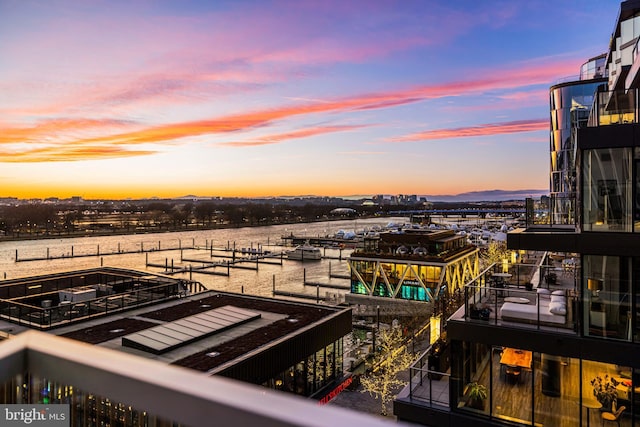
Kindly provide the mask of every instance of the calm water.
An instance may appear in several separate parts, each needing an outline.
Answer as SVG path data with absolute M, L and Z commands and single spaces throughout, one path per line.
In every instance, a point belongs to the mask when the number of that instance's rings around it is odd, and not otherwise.
M 339 230 L 357 231 L 394 222 L 408 222 L 408 218 L 382 218 L 259 227 L 121 236 L 108 236 L 5 242 L 0 242 L 0 280 L 80 269 L 107 266 L 129 268 L 153 272 L 163 272 L 162 268 L 146 267 L 147 255 L 149 262 L 164 265 L 173 263 L 174 267 L 203 265 L 192 262 L 180 262 L 180 250 L 141 253 L 93 256 L 39 261 L 15 262 L 17 249 L 19 259 L 38 257 L 70 255 L 73 249 L 74 255 L 104 253 L 145 249 L 188 247 L 195 245 L 203 248 L 213 242 L 214 248 L 233 247 L 237 249 L 261 246 L 265 250 L 279 251 L 286 248 L 280 247 L 282 235 L 296 234 L 311 237 L 332 235 Z M 271 297 L 274 280 L 277 290 L 316 295 L 316 288 L 302 285 L 305 272 L 307 281 L 345 285 L 349 282 L 344 279 L 329 278 L 329 271 L 335 274 L 347 274 L 346 261 L 324 259 L 316 262 L 289 261 L 285 259 L 282 265 L 259 264 L 258 270 L 231 269 L 229 277 L 193 273 L 192 279 L 200 282 L 210 289 L 244 293 Z M 182 249 L 183 258 L 212 261 L 208 250 L 200 250 Z M 326 292 L 342 294 L 346 291 L 320 288 L 321 298 Z M 339 249 L 325 249 L 327 256 L 338 256 Z M 351 250 L 342 250 L 343 257 L 349 254 Z M 189 278 L 188 273 L 174 277 Z

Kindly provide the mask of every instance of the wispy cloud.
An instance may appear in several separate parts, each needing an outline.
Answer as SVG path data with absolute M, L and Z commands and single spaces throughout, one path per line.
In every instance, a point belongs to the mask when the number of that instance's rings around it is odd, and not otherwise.
M 358 150 L 356 151 L 344 151 L 338 152 L 338 154 L 349 155 L 385 155 L 389 153 L 385 151 L 366 151 Z
M 504 71 L 486 70 L 484 74 L 478 71 L 479 79 L 456 81 L 433 85 L 420 85 L 398 90 L 313 101 L 235 114 L 208 120 L 198 120 L 147 126 L 130 121 L 113 119 L 107 120 L 84 119 L 64 120 L 45 120 L 32 127 L 14 127 L 0 126 L 0 143 L 46 143 L 54 134 L 57 150 L 62 150 L 65 144 L 73 158 L 80 160 L 85 149 L 88 159 L 98 158 L 100 152 L 104 152 L 106 157 L 112 157 L 114 153 L 138 155 L 150 152 L 135 150 L 130 146 L 148 143 L 181 144 L 183 138 L 247 131 L 266 126 L 278 121 L 305 115 L 333 113 L 350 113 L 361 111 L 391 108 L 437 98 L 484 93 L 488 91 L 512 89 L 548 82 L 553 76 L 565 75 L 566 71 L 575 67 L 574 61 L 534 64 L 528 63 L 522 67 Z M 522 132 L 541 129 L 549 124 L 547 120 L 538 120 L 486 125 L 464 128 L 429 131 L 392 139 L 396 142 L 424 139 L 436 139 L 489 134 Z M 272 143 L 267 139 L 259 139 L 244 145 L 261 145 Z M 280 136 L 284 139 L 304 134 L 304 129 Z M 109 151 L 101 148 L 109 145 L 119 145 L 126 146 L 118 150 Z M 123 96 L 136 98 L 142 91 Z M 321 130 L 312 128 L 306 131 L 310 135 Z M 20 158 L 20 153 L 15 153 L 16 158 Z M 45 161 L 45 157 L 36 157 Z
M 302 129 L 294 131 L 260 136 L 260 137 L 245 141 L 227 142 L 220 143 L 216 145 L 237 147 L 258 146 L 276 144 L 295 139 L 299 139 L 329 133 L 349 131 L 359 129 L 365 127 L 365 125 L 343 125 L 341 126 L 335 126 L 317 127 Z
M 40 121 L 32 126 L 15 126 L 5 123 L 0 123 L 0 144 L 33 143 L 46 143 L 57 139 L 68 140 L 77 138 L 77 134 L 85 131 L 100 132 L 136 127 L 135 122 L 113 119 L 68 118 L 59 118 Z
M 29 163 L 52 162 L 87 160 L 99 160 L 112 158 L 116 158 L 142 156 L 153 154 L 157 152 L 153 150 L 138 150 L 126 149 L 116 146 L 108 145 L 85 147 L 76 147 L 67 145 L 59 146 L 32 148 L 19 152 L 8 152 L 0 150 L 0 162 L 11 163 Z
M 549 128 L 549 123 L 548 119 L 536 119 L 534 120 L 524 120 L 498 123 L 484 124 L 474 126 L 444 129 L 438 129 L 420 132 L 398 137 L 385 139 L 389 142 L 413 142 L 427 140 L 433 140 L 472 137 L 508 134 L 544 130 Z

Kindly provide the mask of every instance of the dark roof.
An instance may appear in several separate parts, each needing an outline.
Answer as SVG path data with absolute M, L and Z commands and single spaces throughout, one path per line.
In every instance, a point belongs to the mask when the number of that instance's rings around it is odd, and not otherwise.
M 137 311 L 130 317 L 106 322 L 65 333 L 62 336 L 93 344 L 103 343 L 123 336 L 155 327 L 164 322 L 171 322 L 224 306 L 232 306 L 259 312 L 268 312 L 287 316 L 286 317 L 214 346 L 174 361 L 173 364 L 202 371 L 208 371 L 236 358 L 305 328 L 321 320 L 329 318 L 345 308 L 336 308 L 243 295 L 210 291 L 202 294 L 184 298 L 173 305 L 157 309 L 150 308 L 144 312 Z M 206 355 L 213 352 L 220 353 L 215 358 Z

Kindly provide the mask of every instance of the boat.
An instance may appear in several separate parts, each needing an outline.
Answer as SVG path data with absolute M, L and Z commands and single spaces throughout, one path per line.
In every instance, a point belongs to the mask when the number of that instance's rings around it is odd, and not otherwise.
M 322 258 L 322 254 L 320 248 L 313 246 L 308 243 L 298 246 L 292 250 L 287 252 L 287 258 L 293 260 L 298 260 L 302 261 L 311 260 L 319 260 Z

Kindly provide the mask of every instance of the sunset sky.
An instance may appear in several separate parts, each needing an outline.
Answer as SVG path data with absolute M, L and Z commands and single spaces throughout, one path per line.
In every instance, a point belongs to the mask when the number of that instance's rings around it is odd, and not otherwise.
M 124 198 L 198 196 L 241 196 L 417 194 L 438 195 L 487 190 L 548 189 L 549 160 L 549 86 L 578 73 L 583 61 L 606 51 L 620 3 L 612 0 L 540 0 L 396 1 L 362 0 L 316 1 L 0 0 L 0 197 L 44 197 Z

